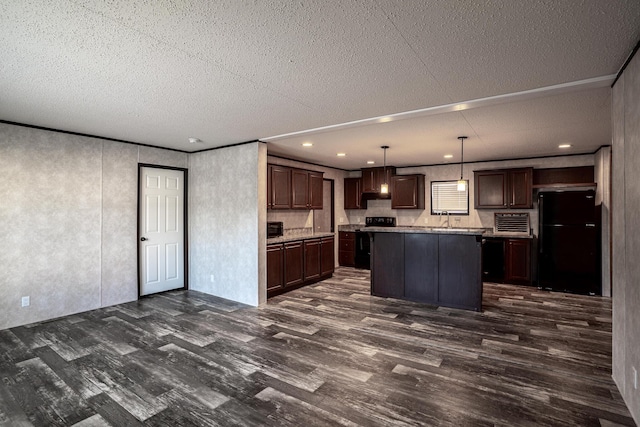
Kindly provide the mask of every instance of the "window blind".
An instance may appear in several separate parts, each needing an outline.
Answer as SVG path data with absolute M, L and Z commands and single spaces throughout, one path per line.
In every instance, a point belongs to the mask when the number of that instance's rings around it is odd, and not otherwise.
M 468 203 L 468 195 L 469 185 L 468 180 L 464 191 L 458 191 L 457 186 L 457 181 L 443 181 L 441 182 L 431 182 L 431 206 L 432 214 L 439 214 L 445 212 L 452 214 L 469 214 Z

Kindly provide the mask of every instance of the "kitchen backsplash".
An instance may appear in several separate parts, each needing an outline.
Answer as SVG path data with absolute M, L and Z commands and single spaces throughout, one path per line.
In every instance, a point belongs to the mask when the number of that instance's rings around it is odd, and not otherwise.
M 284 210 L 280 211 L 274 210 L 267 210 L 267 221 L 279 221 L 283 222 L 283 231 L 285 236 L 292 235 L 303 234 L 302 230 L 308 230 L 307 234 L 313 230 L 313 211 L 302 210 L 298 211 L 292 210 Z
M 447 216 L 431 215 L 429 206 L 424 210 L 403 210 L 391 209 L 391 200 L 369 200 L 366 209 L 346 211 L 349 224 L 364 224 L 366 216 L 388 216 L 395 217 L 398 226 L 417 226 L 438 227 L 447 225 Z M 492 210 L 475 210 L 471 205 L 470 215 L 451 215 L 449 219 L 452 227 L 490 228 L 494 228 L 494 212 L 507 212 L 503 210 L 496 211 Z M 534 197 L 534 204 L 533 209 L 527 210 L 509 210 L 508 212 L 527 212 L 530 216 L 531 226 L 534 230 L 534 234 L 537 234 L 538 215 L 537 208 L 537 202 Z

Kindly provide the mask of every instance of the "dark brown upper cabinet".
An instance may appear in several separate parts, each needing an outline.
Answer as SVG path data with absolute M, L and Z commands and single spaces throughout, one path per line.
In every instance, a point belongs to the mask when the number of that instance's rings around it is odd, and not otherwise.
M 344 209 L 362 209 L 362 203 L 361 178 L 344 178 Z
M 373 168 L 362 168 L 362 193 L 380 193 L 381 184 L 385 183 L 385 182 L 391 186 L 391 178 L 395 173 L 395 167 L 385 167 L 377 167 Z
M 268 207 L 272 209 L 291 209 L 291 198 L 292 194 L 291 187 L 291 169 L 289 168 L 276 165 L 269 165 L 268 188 L 271 194 L 270 201 L 268 197 L 270 203 Z
M 414 174 L 412 175 L 396 175 L 391 178 L 390 193 L 391 191 L 391 205 L 392 209 L 425 209 L 425 175 L 421 174 Z
M 293 169 L 291 173 L 292 185 L 292 201 L 291 208 L 296 209 L 308 209 L 309 203 L 309 174 L 306 170 Z
M 268 165 L 267 195 L 267 207 L 271 209 L 323 209 L 323 172 L 318 172 L 305 170 L 276 165 Z
M 475 209 L 532 209 L 532 184 L 533 168 L 519 168 L 512 169 L 474 171 Z
M 323 209 L 323 173 L 310 171 L 308 174 L 309 176 L 309 209 Z

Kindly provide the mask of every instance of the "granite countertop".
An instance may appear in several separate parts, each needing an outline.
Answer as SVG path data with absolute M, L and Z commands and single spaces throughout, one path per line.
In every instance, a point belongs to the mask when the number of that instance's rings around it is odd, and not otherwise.
M 482 236 L 486 237 L 507 238 L 529 239 L 533 239 L 534 237 L 532 234 L 522 233 L 494 232 L 494 231 L 490 229 Z
M 380 232 L 403 233 L 441 234 L 475 235 L 484 235 L 488 230 L 484 228 L 458 228 L 454 227 L 450 228 L 444 227 L 418 227 L 399 226 L 395 227 L 367 227 L 365 231 L 372 232 Z
M 336 233 L 328 232 L 317 232 L 315 233 L 299 234 L 270 238 L 267 239 L 267 244 L 272 244 L 289 242 L 294 241 L 312 239 L 316 238 L 329 237 L 334 237 Z
M 338 227 L 338 231 L 347 232 L 354 232 L 365 228 L 365 224 L 350 224 L 346 225 L 339 225 Z

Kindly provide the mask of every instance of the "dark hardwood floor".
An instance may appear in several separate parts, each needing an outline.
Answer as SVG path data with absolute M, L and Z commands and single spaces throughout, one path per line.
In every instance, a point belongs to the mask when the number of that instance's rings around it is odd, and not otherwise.
M 449 309 L 369 296 L 369 271 L 339 268 L 332 279 L 273 298 L 262 308 L 251 308 L 196 292 L 180 291 L 156 295 L 134 302 L 0 332 L 0 426 L 125 426 L 148 425 L 185 426 L 229 425 L 316 426 L 334 425 L 557 426 L 631 426 L 635 425 L 611 378 L 611 299 L 552 293 L 528 287 L 485 284 L 482 313 Z

